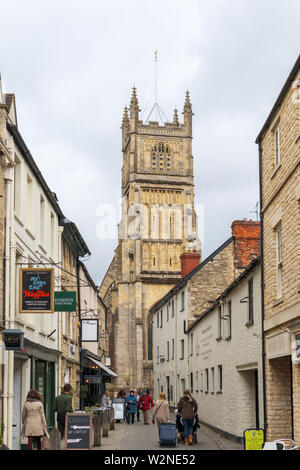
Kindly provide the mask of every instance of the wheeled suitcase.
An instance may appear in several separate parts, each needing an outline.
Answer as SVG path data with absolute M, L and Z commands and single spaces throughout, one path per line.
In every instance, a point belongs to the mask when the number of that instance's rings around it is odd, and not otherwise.
M 160 428 L 159 436 L 160 440 L 160 446 L 176 446 L 176 439 L 177 431 L 176 424 L 170 423 L 161 423 Z

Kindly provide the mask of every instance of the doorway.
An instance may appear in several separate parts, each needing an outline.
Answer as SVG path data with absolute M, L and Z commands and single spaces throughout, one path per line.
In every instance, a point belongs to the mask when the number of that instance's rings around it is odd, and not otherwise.
M 34 359 L 34 374 L 33 381 L 35 389 L 41 394 L 44 407 L 45 415 L 47 423 L 50 429 L 54 426 L 54 414 L 53 409 L 55 394 L 55 363 L 51 362 L 44 361 L 39 359 Z

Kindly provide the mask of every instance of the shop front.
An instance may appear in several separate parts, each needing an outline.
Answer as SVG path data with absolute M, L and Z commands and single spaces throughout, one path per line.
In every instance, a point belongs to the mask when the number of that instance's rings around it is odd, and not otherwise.
M 13 424 L 13 449 L 25 448 L 26 438 L 21 444 L 21 415 L 23 406 L 26 400 L 27 393 L 31 389 L 36 389 L 41 394 L 48 428 L 50 431 L 55 425 L 53 408 L 56 391 L 56 387 L 58 367 L 59 351 L 44 347 L 25 338 L 24 343 L 23 353 L 15 353 L 14 368 L 14 377 Z
M 110 382 L 118 376 L 106 366 L 101 363 L 101 358 L 87 350 L 82 350 L 83 368 L 83 385 L 85 392 L 83 399 L 83 406 L 101 406 L 101 401 L 106 388 L 106 384 Z

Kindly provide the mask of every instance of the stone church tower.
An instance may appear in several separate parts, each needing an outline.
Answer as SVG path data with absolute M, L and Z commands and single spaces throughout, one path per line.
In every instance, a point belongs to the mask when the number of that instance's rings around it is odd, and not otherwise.
M 99 293 L 108 307 L 111 334 L 110 343 L 111 367 L 119 375 L 114 388 L 153 387 L 152 368 L 153 355 L 152 346 L 152 325 L 149 313 L 151 306 L 167 293 L 181 278 L 180 255 L 184 252 L 200 251 L 200 244 L 197 234 L 197 222 L 194 210 L 194 181 L 192 147 L 192 121 L 193 115 L 189 92 L 186 93 L 183 115 L 183 124 L 179 122 L 178 113 L 175 108 L 173 122 L 167 122 L 162 125 L 153 121 L 145 123 L 139 119 L 139 106 L 136 89 L 133 88 L 129 110 L 125 107 L 122 124 L 122 148 L 123 156 L 122 179 L 122 219 L 119 225 L 119 242 L 112 262 L 102 282 Z

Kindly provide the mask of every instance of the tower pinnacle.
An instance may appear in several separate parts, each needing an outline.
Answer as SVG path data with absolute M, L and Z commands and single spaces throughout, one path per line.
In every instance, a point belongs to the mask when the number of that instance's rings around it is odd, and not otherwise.
M 184 108 L 183 114 L 189 114 L 194 115 L 192 109 L 192 104 L 191 104 L 189 91 L 187 89 L 186 94 Z
M 135 123 L 138 121 L 139 117 L 139 110 L 140 112 L 136 89 L 135 85 L 132 90 L 132 93 L 130 105 L 130 117 L 132 129 L 132 131 L 135 127 Z
M 130 126 L 130 124 L 128 112 L 128 108 L 129 107 L 125 106 L 122 120 L 122 128 L 126 128 Z
M 175 108 L 174 112 L 173 121 L 174 126 L 179 127 L 179 121 L 178 114 L 178 110 Z

